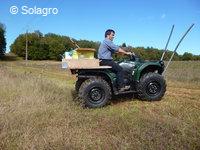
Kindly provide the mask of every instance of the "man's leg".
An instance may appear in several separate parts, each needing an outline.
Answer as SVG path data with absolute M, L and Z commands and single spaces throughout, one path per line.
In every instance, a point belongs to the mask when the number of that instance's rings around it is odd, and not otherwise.
M 102 60 L 100 63 L 100 65 L 105 65 L 112 66 L 112 70 L 116 73 L 117 77 L 118 88 L 120 88 L 124 87 L 124 80 L 123 82 L 124 78 L 124 73 L 123 69 L 120 65 L 116 63 L 112 60 Z

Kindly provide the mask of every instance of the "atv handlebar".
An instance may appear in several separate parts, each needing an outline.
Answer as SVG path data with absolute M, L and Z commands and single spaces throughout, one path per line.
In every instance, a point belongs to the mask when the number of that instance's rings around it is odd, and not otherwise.
M 130 52 L 132 53 L 128 56 L 131 58 L 129 59 L 133 61 L 139 58 L 137 55 L 136 56 L 134 52 Z
M 123 62 L 125 60 L 135 61 L 139 61 L 140 59 L 141 58 L 134 53 L 135 52 L 130 52 L 130 53 L 125 55 L 129 56 L 118 61 L 119 62 Z
M 128 52 L 128 55 L 133 56 L 136 54 L 133 52 Z

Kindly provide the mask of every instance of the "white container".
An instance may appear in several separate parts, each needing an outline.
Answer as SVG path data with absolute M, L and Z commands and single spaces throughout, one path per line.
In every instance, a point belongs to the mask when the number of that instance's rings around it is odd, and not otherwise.
M 72 59 L 71 55 L 70 57 L 70 52 L 65 52 L 65 59 Z
M 68 67 L 68 66 L 67 62 L 63 59 L 62 60 L 62 67 L 63 69 L 67 69 Z

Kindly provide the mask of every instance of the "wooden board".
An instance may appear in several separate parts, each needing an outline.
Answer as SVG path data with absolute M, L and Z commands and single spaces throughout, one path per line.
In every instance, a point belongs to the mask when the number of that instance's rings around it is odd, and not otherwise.
M 109 66 L 100 66 L 96 67 L 89 67 L 85 68 L 87 67 L 79 68 L 69 68 L 72 69 L 111 69 L 113 67 Z
M 90 48 L 77 48 L 77 51 L 90 51 L 95 52 L 97 50 Z
M 101 69 L 112 68 L 109 66 L 100 66 L 99 63 L 99 59 L 62 59 L 62 63 L 64 64 L 65 63 L 67 69 Z

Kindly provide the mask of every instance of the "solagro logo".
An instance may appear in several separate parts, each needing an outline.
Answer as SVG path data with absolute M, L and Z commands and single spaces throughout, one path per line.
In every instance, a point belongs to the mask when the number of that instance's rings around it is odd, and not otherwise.
M 33 7 L 23 6 L 22 5 L 20 9 L 16 6 L 11 6 L 10 9 L 10 13 L 12 14 L 16 14 L 20 13 L 24 15 L 38 15 L 47 16 L 53 14 L 51 15 L 55 15 L 58 14 L 59 10 L 56 8 L 43 8 L 35 6 Z

